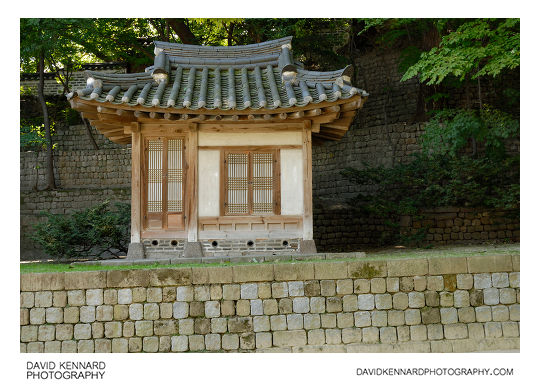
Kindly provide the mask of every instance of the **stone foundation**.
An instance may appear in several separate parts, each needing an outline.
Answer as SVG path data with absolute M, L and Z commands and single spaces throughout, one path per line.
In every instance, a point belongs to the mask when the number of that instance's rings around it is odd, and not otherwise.
M 199 351 L 240 352 L 461 352 L 481 350 L 511 350 L 519 348 L 520 322 L 520 277 L 519 256 L 482 256 L 470 257 L 306 262 L 141 270 L 124 270 L 22 274 L 20 300 L 21 352 L 195 352 Z

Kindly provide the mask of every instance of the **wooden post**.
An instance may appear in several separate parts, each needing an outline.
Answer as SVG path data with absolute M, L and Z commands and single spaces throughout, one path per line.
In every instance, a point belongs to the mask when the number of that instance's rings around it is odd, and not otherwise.
M 187 224 L 188 242 L 198 242 L 198 125 L 195 123 L 191 123 L 188 136 L 187 169 L 187 181 L 186 190 L 188 202 L 187 215 Z
M 132 144 L 132 167 L 131 190 L 131 243 L 141 243 L 141 153 L 142 142 L 141 137 L 140 126 L 138 122 L 134 122 L 131 126 Z
M 312 195 L 312 149 L 311 126 L 311 120 L 306 120 L 304 125 L 302 146 L 303 152 L 303 204 L 304 208 L 303 215 L 303 240 L 313 240 L 313 218 Z

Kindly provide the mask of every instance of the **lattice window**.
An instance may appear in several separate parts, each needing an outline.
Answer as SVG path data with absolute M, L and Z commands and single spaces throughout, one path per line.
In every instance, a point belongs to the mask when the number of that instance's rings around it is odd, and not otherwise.
M 272 214 L 276 212 L 276 185 L 278 182 L 276 176 L 276 151 L 261 152 L 247 151 L 242 152 L 225 152 L 225 180 L 224 215 Z
M 148 140 L 148 189 L 147 210 L 149 213 L 154 212 L 162 212 L 162 191 L 163 169 L 162 165 L 163 153 L 163 144 L 162 140 Z
M 167 200 L 168 212 L 183 212 L 183 164 L 182 166 L 183 158 L 183 139 L 168 139 L 167 157 L 168 161 L 167 180 Z

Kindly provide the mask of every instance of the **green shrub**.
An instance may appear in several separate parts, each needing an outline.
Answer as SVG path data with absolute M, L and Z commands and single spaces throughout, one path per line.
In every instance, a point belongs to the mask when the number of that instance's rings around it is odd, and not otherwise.
M 56 258 L 98 257 L 107 252 L 115 256 L 125 255 L 130 241 L 130 205 L 123 203 L 110 204 L 108 200 L 95 206 L 66 215 L 43 213 L 47 218 L 46 222 L 35 225 L 35 231 L 32 237 L 43 249 L 46 253 Z

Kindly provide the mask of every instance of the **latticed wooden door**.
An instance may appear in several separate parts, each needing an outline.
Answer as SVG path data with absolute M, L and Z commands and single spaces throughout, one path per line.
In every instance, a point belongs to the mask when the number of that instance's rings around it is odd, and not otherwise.
M 146 137 L 145 142 L 145 151 L 144 172 L 143 203 L 144 225 L 146 229 L 158 230 L 162 229 L 179 230 L 184 230 L 184 201 L 184 194 L 185 186 L 184 175 L 185 143 L 184 138 Z
M 224 215 L 262 215 L 279 214 L 279 172 L 278 159 L 276 149 L 266 151 L 225 151 L 224 196 L 223 201 Z

